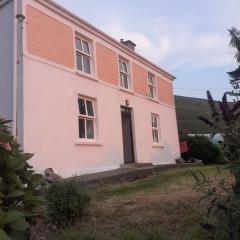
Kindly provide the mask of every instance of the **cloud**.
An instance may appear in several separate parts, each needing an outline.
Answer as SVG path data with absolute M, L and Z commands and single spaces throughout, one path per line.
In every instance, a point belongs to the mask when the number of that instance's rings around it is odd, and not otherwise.
M 228 46 L 229 39 L 226 33 L 215 32 L 207 33 L 196 33 L 190 24 L 178 23 L 169 22 L 161 16 L 158 16 L 152 26 L 145 26 L 145 29 L 138 31 L 130 31 L 127 26 L 128 25 L 121 22 L 113 22 L 106 26 L 102 26 L 103 30 L 118 40 L 122 38 L 132 40 L 137 44 L 136 51 L 145 57 L 157 64 L 170 70 L 173 70 L 182 66 L 187 66 L 190 68 L 200 68 L 222 66 L 233 63 L 232 55 Z
M 170 45 L 169 40 L 166 36 L 161 36 L 161 38 L 157 43 L 152 40 L 148 35 L 143 33 L 144 32 L 129 31 L 123 24 L 118 22 L 107 26 L 103 27 L 104 31 L 109 34 L 116 39 L 119 40 L 122 38 L 126 39 L 125 40 L 129 39 L 136 43 L 137 47 L 136 46 L 136 51 L 139 53 L 155 62 L 158 62 L 162 60 L 166 57 L 169 50 Z

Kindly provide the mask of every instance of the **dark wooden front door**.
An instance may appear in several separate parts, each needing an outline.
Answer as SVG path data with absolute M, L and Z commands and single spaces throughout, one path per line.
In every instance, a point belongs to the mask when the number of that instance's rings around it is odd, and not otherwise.
M 121 110 L 122 126 L 123 143 L 124 157 L 124 162 L 127 163 L 133 163 L 134 161 L 134 154 L 133 141 L 132 126 L 131 109 L 126 107 L 121 106 Z

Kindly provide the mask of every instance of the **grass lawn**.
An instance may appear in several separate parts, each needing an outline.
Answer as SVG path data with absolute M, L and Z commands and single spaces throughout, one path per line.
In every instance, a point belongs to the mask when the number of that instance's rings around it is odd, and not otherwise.
M 112 240 L 114 239 L 125 240 L 199 240 L 204 239 L 204 233 L 200 226 L 200 223 L 205 215 L 206 207 L 198 204 L 199 195 L 193 190 L 194 186 L 194 179 L 187 171 L 187 169 L 176 169 L 163 172 L 139 181 L 129 183 L 129 182 L 101 187 L 89 190 L 92 200 L 88 211 L 83 219 L 70 228 L 60 231 L 53 236 L 51 240 Z M 192 168 L 193 172 L 202 171 L 208 176 L 214 177 L 217 172 L 216 166 L 201 166 Z M 222 174 L 229 175 L 225 169 Z

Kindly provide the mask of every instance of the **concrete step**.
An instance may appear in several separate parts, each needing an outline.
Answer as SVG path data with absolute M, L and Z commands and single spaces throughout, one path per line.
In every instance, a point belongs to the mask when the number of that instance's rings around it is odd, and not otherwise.
M 186 163 L 182 164 L 178 164 L 158 165 L 152 166 L 148 164 L 144 167 L 143 167 L 121 168 L 104 172 L 89 174 L 76 177 L 73 177 L 83 186 L 91 188 L 108 184 L 115 184 L 127 181 L 134 181 L 136 180 L 145 178 L 152 175 L 156 173 L 163 172 L 171 169 L 182 168 L 195 167 L 200 166 L 203 164 L 193 163 Z M 71 179 L 73 178 L 69 178 L 69 180 Z
M 128 169 L 131 168 L 129 169 L 136 168 L 144 168 L 151 167 L 154 165 L 151 163 L 128 163 L 126 164 L 127 163 L 123 164 L 119 167 L 124 169 Z

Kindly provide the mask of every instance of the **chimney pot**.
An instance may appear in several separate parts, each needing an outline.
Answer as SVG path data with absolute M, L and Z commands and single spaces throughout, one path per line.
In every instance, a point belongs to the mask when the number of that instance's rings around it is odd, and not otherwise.
M 130 40 L 119 39 L 121 40 L 119 41 L 130 49 L 134 51 L 135 51 L 136 44 Z

